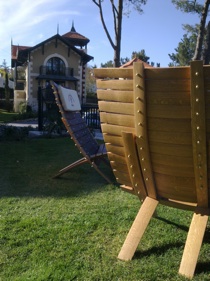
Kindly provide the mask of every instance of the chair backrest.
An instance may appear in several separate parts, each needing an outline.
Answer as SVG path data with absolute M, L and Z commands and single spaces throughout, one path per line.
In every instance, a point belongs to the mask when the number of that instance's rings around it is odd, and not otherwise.
M 210 66 L 203 66 L 201 61 L 192 62 L 191 67 L 163 68 L 145 68 L 141 63 L 134 63 L 133 69 L 116 68 L 112 69 L 96 69 L 94 72 L 97 79 L 97 90 L 102 130 L 110 162 L 117 181 L 122 184 L 122 188 L 143 198 L 147 196 L 158 200 L 165 204 L 186 209 L 192 209 L 196 206 L 205 208 L 209 206 L 209 197 L 207 169 L 209 147 L 208 142 L 210 134 L 210 113 L 206 109 L 210 101 Z
M 89 157 L 97 153 L 99 146 L 99 145 L 93 136 L 84 119 L 85 118 L 82 118 L 80 110 L 80 106 L 76 100 L 76 97 L 71 94 L 75 94 L 75 91 L 65 88 L 53 82 L 51 82 L 51 84 L 54 90 L 55 98 L 57 104 L 59 108 L 59 110 L 61 114 L 62 120 L 69 134 L 77 146 L 80 151 L 84 156 Z M 62 91 L 66 93 L 67 98 L 70 94 L 71 98 L 67 99 L 67 103 L 69 99 L 70 103 L 72 103 L 72 99 L 76 101 L 74 105 L 69 107 L 70 108 L 64 107 L 67 109 L 64 109 L 61 96 L 62 96 Z

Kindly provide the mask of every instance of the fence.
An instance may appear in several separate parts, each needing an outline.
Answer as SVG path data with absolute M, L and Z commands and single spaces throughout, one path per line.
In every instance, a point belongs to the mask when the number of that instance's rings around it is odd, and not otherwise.
M 47 118 L 50 123 L 50 118 L 52 121 L 52 111 L 56 108 L 57 110 L 57 107 L 55 103 L 54 95 L 51 89 L 46 89 L 48 88 L 42 89 L 41 90 L 41 86 L 38 91 L 38 127 L 41 132 L 43 129 L 44 124 Z M 87 124 L 91 129 L 101 129 L 100 123 L 100 119 L 98 109 L 98 105 L 96 104 L 94 105 L 82 105 L 81 108 L 81 113 Z M 57 116 L 55 113 L 55 118 L 57 118 Z

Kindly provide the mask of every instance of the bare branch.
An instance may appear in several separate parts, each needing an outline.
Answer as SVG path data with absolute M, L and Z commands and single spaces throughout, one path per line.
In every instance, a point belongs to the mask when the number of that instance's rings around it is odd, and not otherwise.
M 117 12 L 116 8 L 114 4 L 114 0 L 110 0 L 112 6 L 112 10 L 114 22 L 114 27 L 115 35 L 117 35 L 117 25 L 116 12 L 118 15 L 118 10 Z
M 103 1 L 99 0 L 98 1 L 98 3 L 96 0 L 92 0 L 94 4 L 95 3 L 98 6 L 101 20 L 103 28 L 104 28 L 105 32 L 110 43 L 113 49 L 115 50 L 116 47 L 115 44 L 114 44 L 112 39 L 108 30 L 104 19 L 102 6 L 101 2 Z

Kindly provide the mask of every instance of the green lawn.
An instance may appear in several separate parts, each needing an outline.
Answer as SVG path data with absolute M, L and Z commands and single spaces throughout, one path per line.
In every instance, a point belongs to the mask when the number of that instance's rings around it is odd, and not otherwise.
M 1 109 L 0 110 L 0 124 L 3 123 L 11 122 L 15 120 L 14 119 L 17 115 L 18 117 L 18 113 L 10 112 L 5 111 L 7 110 Z
M 178 275 L 178 271 L 192 213 L 160 206 L 158 208 L 158 216 L 152 219 L 132 261 L 124 262 L 116 259 L 133 220 L 141 204 L 137 198 L 122 191 L 115 185 L 109 185 L 88 165 L 84 165 L 73 170 L 59 179 L 52 179 L 53 175 L 60 169 L 80 156 L 74 145 L 69 138 L 54 138 L 50 139 L 36 139 L 17 142 L 0 142 L 0 167 L 1 171 L 0 188 L 0 281 L 46 280 L 111 281 L 174 281 L 187 279 Z M 208 227 L 206 233 L 193 280 L 199 281 L 210 280 L 210 235 Z M 110 174 L 108 168 L 104 167 L 105 173 Z

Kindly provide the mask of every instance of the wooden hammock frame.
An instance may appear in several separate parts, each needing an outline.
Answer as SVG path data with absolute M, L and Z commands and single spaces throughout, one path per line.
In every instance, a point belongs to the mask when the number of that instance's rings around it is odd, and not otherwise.
M 132 68 L 120 68 L 96 69 L 95 74 L 97 81 L 97 92 L 102 130 L 110 162 L 117 181 L 121 184 L 122 189 L 139 197 L 143 202 L 117 258 L 124 260 L 131 260 L 140 241 L 155 210 L 159 203 L 169 206 L 194 211 L 186 242 L 179 270 L 180 274 L 192 278 L 195 270 L 207 223 L 209 212 L 209 179 L 208 175 L 210 127 L 210 111 L 206 110 L 207 106 L 210 102 L 210 66 L 203 66 L 202 61 L 193 61 L 189 67 L 161 68 L 144 68 L 143 63 L 134 63 Z

